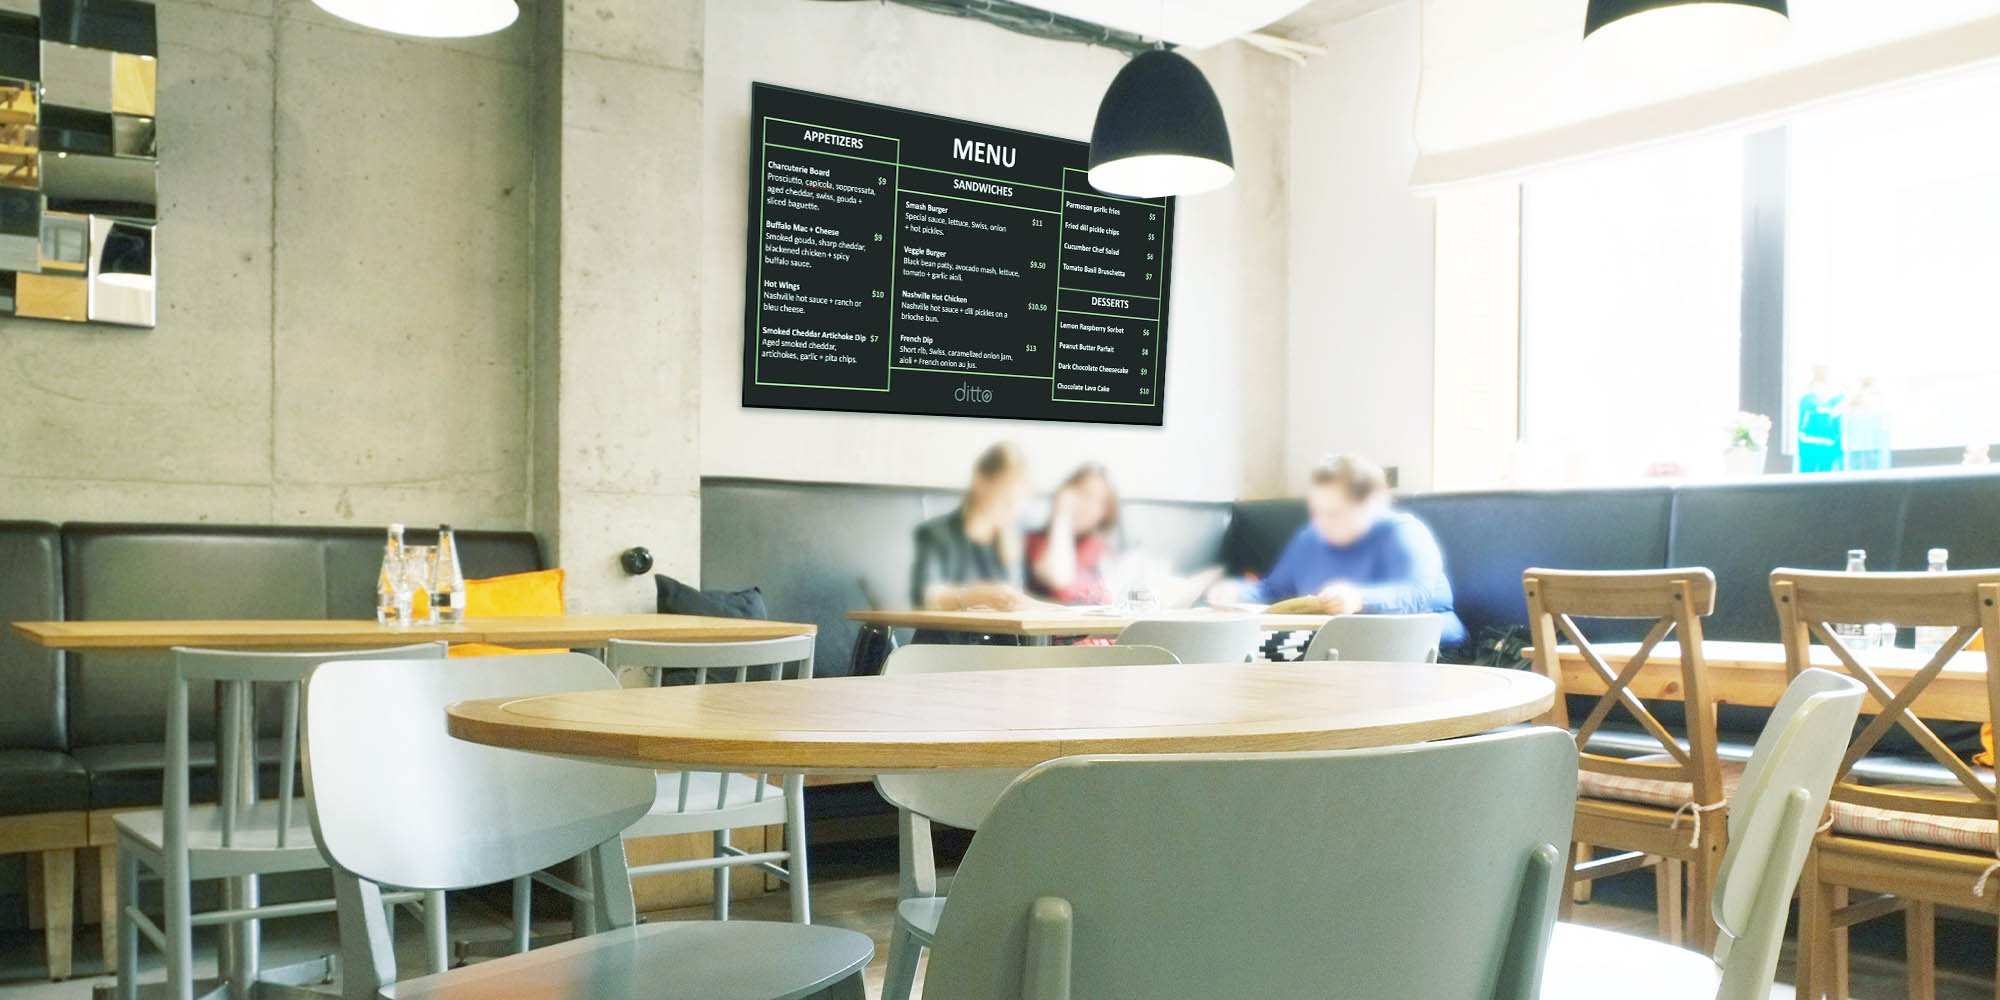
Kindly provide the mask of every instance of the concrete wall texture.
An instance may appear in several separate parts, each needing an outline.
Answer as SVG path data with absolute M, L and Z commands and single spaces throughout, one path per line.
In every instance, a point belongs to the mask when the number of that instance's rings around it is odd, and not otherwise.
M 651 604 L 650 584 L 618 573 L 617 552 L 644 543 L 669 573 L 696 575 L 701 475 L 745 475 L 955 485 L 980 444 L 1011 436 L 1039 455 L 1045 480 L 1086 456 L 1112 462 L 1130 494 L 1204 499 L 1277 494 L 1309 444 L 1286 426 L 1327 420 L 1325 387 L 1312 372 L 1338 360 L 1289 333 L 1418 336 L 1428 316 L 1425 214 L 1364 211 L 1404 164 L 1372 167 L 1365 190 L 1327 195 L 1354 180 L 1344 160 L 1374 157 L 1389 116 L 1299 115 L 1300 85 L 1370 91 L 1376 83 L 1331 66 L 1302 73 L 1236 45 L 1197 54 L 1228 107 L 1240 169 L 1234 186 L 1181 204 L 1165 429 L 742 411 L 739 370 L 748 84 L 755 79 L 1082 138 L 1120 57 L 1103 49 L 1046 42 L 890 5 L 744 0 L 528 0 L 522 24 L 492 37 L 451 43 L 394 38 L 331 19 L 306 0 L 161 0 L 161 325 L 146 333 L 0 319 L 0 517 L 372 525 L 395 521 L 538 530 L 550 555 L 570 569 L 573 610 L 635 610 Z M 1429 428 L 1424 397 L 1406 442 L 1358 404 L 1333 415 L 1406 472 Z M 1414 350 L 1382 361 L 1415 370 L 1429 355 Z M 1404 42 L 1401 32 L 1368 30 L 1368 41 Z M 1382 225 L 1402 234 L 1384 257 Z M 1354 300 L 1354 320 L 1326 324 Z M 1394 298 L 1386 317 L 1367 302 Z
M 530 161 L 523 135 L 530 35 L 522 30 L 449 45 L 398 39 L 335 21 L 305 0 L 165 0 L 161 5 L 161 310 L 157 330 L 136 332 L 7 319 L 0 330 L 0 516 L 232 522 L 375 523 L 406 519 L 513 528 L 527 522 Z

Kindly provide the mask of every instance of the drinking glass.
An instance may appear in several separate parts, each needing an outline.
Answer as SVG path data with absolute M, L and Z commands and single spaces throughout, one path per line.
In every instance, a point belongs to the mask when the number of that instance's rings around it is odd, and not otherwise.
M 1158 598 L 1150 586 L 1141 585 L 1130 588 L 1126 593 L 1124 603 L 1126 612 L 1131 615 L 1143 615 L 1152 613 L 1158 610 Z
M 435 622 L 428 598 L 436 547 L 425 545 L 405 545 L 402 565 L 403 579 L 411 593 L 412 608 L 407 620 L 413 624 L 427 624 Z

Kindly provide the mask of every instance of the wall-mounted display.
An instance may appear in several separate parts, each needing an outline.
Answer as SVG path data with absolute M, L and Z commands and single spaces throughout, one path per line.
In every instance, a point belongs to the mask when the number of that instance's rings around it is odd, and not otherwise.
M 157 300 L 155 235 L 158 213 L 156 112 L 158 43 L 155 6 L 137 0 L 0 0 L 0 167 L 0 315 L 145 327 L 156 325 Z
M 761 85 L 753 87 L 743 398 L 745 406 L 1162 425 L 1174 201 L 1111 196 L 1089 185 L 1087 143 Z

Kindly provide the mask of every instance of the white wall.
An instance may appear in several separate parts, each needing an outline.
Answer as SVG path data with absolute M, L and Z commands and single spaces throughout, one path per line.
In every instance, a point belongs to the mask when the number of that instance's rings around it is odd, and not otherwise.
M 1408 180 L 1417 152 L 1412 126 L 1420 67 L 1418 3 L 1406 1 L 1327 28 L 1316 39 L 1329 50 L 1295 73 L 1291 94 L 1289 374 L 1285 480 L 1290 489 L 1300 489 L 1311 463 L 1328 452 L 1355 452 L 1399 468 L 1403 490 L 1426 490 L 1432 481 L 1433 205 L 1409 193 Z
M 1286 116 L 1288 73 L 1281 62 L 1234 45 L 1196 56 L 1225 103 L 1235 149 L 1238 179 L 1221 192 L 1180 201 L 1162 428 L 1119 428 L 1078 424 L 744 409 L 740 404 L 750 85 L 757 81 L 1086 140 L 1099 97 L 1124 58 L 1112 50 L 1029 38 L 982 24 L 883 4 L 799 2 L 795 0 L 710 0 L 707 6 L 704 114 L 701 474 L 942 486 L 961 486 L 975 452 L 993 439 L 1012 439 L 1027 448 L 1043 483 L 1051 483 L 1082 459 L 1106 460 L 1131 496 L 1203 499 L 1272 495 L 1282 488 L 1283 367 L 1285 354 Z

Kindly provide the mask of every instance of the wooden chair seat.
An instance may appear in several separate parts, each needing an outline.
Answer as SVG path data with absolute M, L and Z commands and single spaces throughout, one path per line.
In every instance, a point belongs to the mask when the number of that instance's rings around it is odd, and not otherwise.
M 1883 808 L 1848 802 L 1835 801 L 1831 805 L 1833 832 L 1857 837 L 1949 847 L 1989 854 L 2000 848 L 2000 823 L 1992 818 L 1972 818 Z M 1935 786 L 1898 785 L 1886 787 L 1899 791 L 1936 792 Z
M 1588 771 L 1579 774 L 1579 794 L 1583 797 L 1658 806 L 1670 809 L 1678 809 L 1694 800 L 1693 783 L 1642 778 Z M 1733 799 L 1743 776 L 1746 762 L 1721 760 L 1719 764 L 1722 781 L 1724 803 Z M 1632 758 L 1638 763 L 1670 763 L 1673 759 L 1662 754 Z

